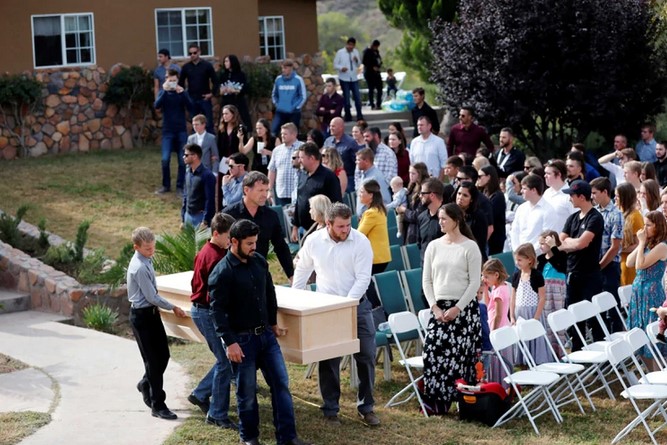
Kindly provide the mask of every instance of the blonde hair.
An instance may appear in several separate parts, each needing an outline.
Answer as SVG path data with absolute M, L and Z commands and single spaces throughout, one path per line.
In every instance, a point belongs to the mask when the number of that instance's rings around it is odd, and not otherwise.
M 483 156 L 478 156 L 472 161 L 472 165 L 478 170 L 486 166 L 491 165 L 489 159 Z
M 339 152 L 335 147 L 329 147 L 325 148 L 325 152 L 328 156 L 328 167 L 332 170 L 336 170 L 343 167 L 343 162 Z
M 535 269 L 537 266 L 537 258 L 536 253 L 534 247 L 531 243 L 524 243 L 517 247 L 514 253 L 515 257 L 521 256 L 527 259 L 531 262 L 531 268 Z
M 316 217 L 315 220 L 321 219 L 321 221 L 325 221 L 327 211 L 332 204 L 331 200 L 327 196 L 322 194 L 318 194 L 308 199 L 311 208 L 315 213 Z
M 509 276 L 503 264 L 499 259 L 495 258 L 489 258 L 484 264 L 482 269 L 482 273 L 494 273 L 498 274 L 498 278 L 499 284 L 507 280 Z
M 152 231 L 147 227 L 138 227 L 132 232 L 132 236 L 131 238 L 134 245 L 141 246 L 145 243 L 151 243 L 155 241 L 155 237 Z

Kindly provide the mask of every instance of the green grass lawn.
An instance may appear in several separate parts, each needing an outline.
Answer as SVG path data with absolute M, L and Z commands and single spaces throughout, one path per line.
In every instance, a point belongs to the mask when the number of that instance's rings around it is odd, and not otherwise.
M 105 248 L 108 254 L 115 256 L 127 241 L 133 228 L 140 225 L 150 226 L 158 233 L 163 231 L 176 232 L 180 221 L 180 202 L 175 195 L 157 196 L 152 192 L 160 186 L 160 150 L 155 147 L 143 149 L 92 152 L 84 154 L 0 162 L 0 208 L 12 214 L 24 202 L 32 206 L 25 219 L 35 225 L 42 217 L 46 218 L 47 229 L 67 239 L 73 239 L 78 225 L 84 218 L 92 221 L 88 248 Z M 384 404 L 407 383 L 407 376 L 395 361 L 393 365 L 393 382 L 383 382 L 381 364 L 377 369 L 376 390 L 376 411 L 383 422 L 381 426 L 373 429 L 365 427 L 356 416 L 355 393 L 349 388 L 349 371 L 342 372 L 341 427 L 332 427 L 323 424 L 318 406 L 320 402 L 316 379 L 304 380 L 305 366 L 288 364 L 299 434 L 306 440 L 319 444 L 371 444 L 375 445 L 416 444 L 588 444 L 609 443 L 617 433 L 633 416 L 631 404 L 622 400 L 613 402 L 604 397 L 593 398 L 599 410 L 593 414 L 587 404 L 585 416 L 571 406 L 563 409 L 564 422 L 561 426 L 548 416 L 537 419 L 542 436 L 536 436 L 527 420 L 513 421 L 495 430 L 478 424 L 457 421 L 457 415 L 425 419 L 418 411 L 415 400 L 398 408 L 384 409 Z M 165 442 L 170 445 L 238 444 L 237 434 L 205 425 L 203 415 L 193 408 L 193 415 Z M 211 366 L 213 357 L 204 345 L 175 341 L 171 348 L 173 358 L 187 368 L 194 385 Z M 268 390 L 260 377 L 259 393 L 262 439 L 267 444 L 275 444 Z M 622 444 L 647 444 L 648 439 L 643 429 L 638 428 Z M 0 415 L 0 430 L 14 427 L 16 415 Z M 286 278 L 274 261 L 272 268 L 277 283 L 284 283 Z M 659 443 L 667 443 L 667 431 L 658 433 Z M 47 420 L 41 418 L 27 423 L 39 426 Z M 176 159 L 172 159 L 172 177 L 175 178 Z M 0 445 L 16 442 L 0 440 Z

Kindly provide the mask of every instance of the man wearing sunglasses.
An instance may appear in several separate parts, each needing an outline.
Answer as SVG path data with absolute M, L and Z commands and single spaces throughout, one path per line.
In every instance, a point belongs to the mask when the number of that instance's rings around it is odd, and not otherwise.
M 243 196 L 243 181 L 248 169 L 249 163 L 249 159 L 243 154 L 238 152 L 231 155 L 227 160 L 229 169 L 227 174 L 222 177 L 222 207 L 224 208 L 240 201 Z
M 219 87 L 219 82 L 212 64 L 207 61 L 200 58 L 201 51 L 198 45 L 193 43 L 189 45 L 188 54 L 191 60 L 183 66 L 180 77 L 179 85 L 185 89 L 187 81 L 187 90 L 194 102 L 193 115 L 201 114 L 205 114 L 207 123 L 206 130 L 208 133 L 215 134 L 213 123 L 212 105 L 211 100 L 213 95 L 213 91 L 218 91 Z

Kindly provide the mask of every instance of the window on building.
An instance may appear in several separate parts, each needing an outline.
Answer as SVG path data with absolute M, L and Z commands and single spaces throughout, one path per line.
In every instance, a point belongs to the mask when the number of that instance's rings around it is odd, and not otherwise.
M 193 43 L 199 45 L 202 56 L 213 56 L 213 38 L 211 22 L 211 8 L 182 9 L 156 9 L 157 52 L 163 48 L 168 49 L 172 57 L 187 57 L 188 46 Z
M 285 57 L 285 48 L 284 27 L 283 16 L 266 16 L 264 17 L 259 17 L 259 36 L 260 50 L 261 54 L 270 56 L 271 60 L 283 60 Z
M 94 28 L 93 13 L 83 14 L 41 15 L 32 17 L 33 50 L 35 67 L 44 67 L 95 64 Z

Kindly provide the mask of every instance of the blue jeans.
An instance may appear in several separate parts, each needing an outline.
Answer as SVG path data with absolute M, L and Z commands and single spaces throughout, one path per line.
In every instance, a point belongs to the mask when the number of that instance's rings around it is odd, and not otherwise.
M 188 212 L 187 211 L 184 215 L 184 223 L 193 226 L 196 230 L 202 222 L 204 220 L 205 212 L 200 212 L 196 214 L 192 214 Z
M 180 132 L 176 131 L 163 130 L 162 137 L 162 158 L 161 162 L 162 168 L 162 184 L 165 189 L 171 189 L 170 164 L 171 152 L 177 152 L 178 169 L 176 187 L 182 189 L 184 185 L 185 171 L 185 164 L 183 158 L 184 147 L 187 142 L 187 132 L 184 131 Z
M 243 441 L 248 441 L 259 437 L 259 414 L 257 398 L 257 368 L 261 370 L 265 380 L 271 391 L 273 414 L 273 422 L 276 429 L 276 439 L 278 444 L 283 444 L 297 437 L 296 430 L 294 412 L 287 371 L 280 348 L 271 329 L 267 328 L 261 335 L 243 334 L 238 334 L 238 344 L 242 349 L 244 356 L 242 363 L 232 363 L 237 383 L 237 400 L 240 436 Z
M 290 122 L 295 124 L 298 131 L 300 124 L 301 116 L 301 112 L 302 111 L 298 110 L 292 113 L 288 113 L 276 111 L 272 123 L 272 134 L 276 134 L 279 135 L 280 133 L 281 126 L 285 124 Z
M 352 119 L 351 115 L 350 96 L 350 90 L 354 99 L 357 116 L 357 120 L 363 119 L 361 99 L 358 81 L 349 82 L 340 80 L 340 82 L 343 93 L 344 102 L 345 118 L 346 121 L 351 121 Z
M 193 391 L 193 395 L 201 401 L 206 401 L 210 398 L 210 407 L 207 416 L 217 420 L 228 420 L 228 414 L 230 399 L 230 384 L 232 376 L 231 367 L 223 346 L 222 340 L 216 335 L 213 315 L 210 309 L 206 309 L 198 308 L 193 305 L 191 309 L 191 317 L 199 330 L 206 340 L 209 348 L 215 357 L 216 362 L 210 370 Z
M 206 131 L 211 134 L 215 134 L 213 117 L 212 108 L 212 104 L 210 100 L 201 99 L 197 100 L 193 99 L 193 106 L 192 110 L 193 116 L 200 114 L 205 115 L 207 121 L 206 126 Z

